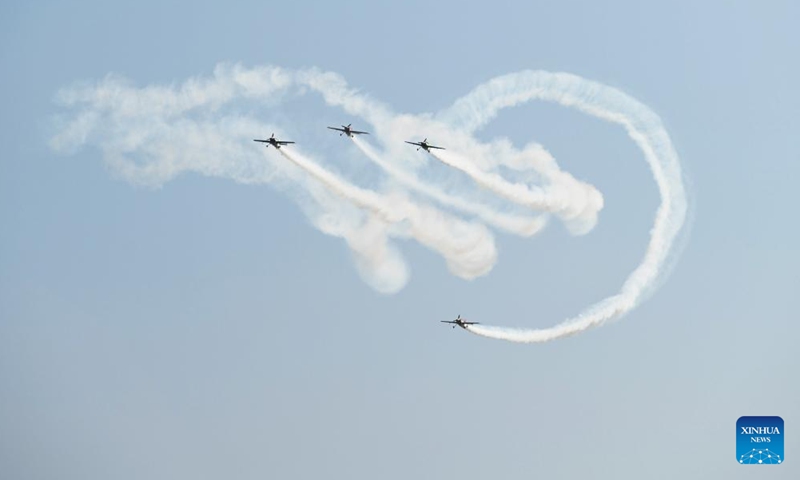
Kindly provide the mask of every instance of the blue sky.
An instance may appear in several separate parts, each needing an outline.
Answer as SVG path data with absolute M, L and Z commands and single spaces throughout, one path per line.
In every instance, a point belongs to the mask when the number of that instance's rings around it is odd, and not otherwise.
M 119 6 L 98 2 L 45 2 L 0 6 L 0 56 L 4 69 L 0 130 L 0 365 L 0 471 L 4 478 L 451 478 L 585 478 L 752 478 L 795 478 L 793 421 L 800 417 L 796 315 L 790 305 L 799 287 L 795 179 L 800 177 L 798 66 L 797 6 L 789 2 L 717 2 L 646 5 L 636 2 L 546 4 L 414 2 L 391 6 L 368 2 L 287 4 L 150 2 Z M 659 197 L 645 161 L 621 128 L 552 104 L 534 103 L 506 111 L 478 137 L 506 136 L 519 145 L 536 140 L 552 152 L 565 170 L 599 188 L 606 200 L 596 228 L 586 236 L 573 237 L 557 222 L 531 240 L 496 233 L 499 261 L 492 272 L 471 282 L 451 275 L 441 258 L 413 242 L 399 242 L 412 272 L 407 286 L 394 296 L 377 293 L 361 280 L 343 241 L 317 232 L 291 197 L 280 189 L 188 174 L 155 189 L 126 183 L 91 146 L 65 156 L 49 149 L 58 89 L 120 73 L 138 86 L 181 83 L 190 76 L 209 76 L 219 62 L 331 70 L 400 113 L 438 112 L 489 78 L 529 68 L 570 72 L 624 90 L 662 116 L 691 182 L 695 219 L 683 254 L 663 288 L 622 320 L 565 340 L 539 345 L 519 345 L 479 338 L 437 323 L 458 314 L 485 323 L 547 328 L 617 290 L 643 253 Z M 745 468 L 735 463 L 735 421 L 742 415 L 780 415 L 786 423 L 786 464 Z M 306 98 L 263 112 L 299 139 L 309 134 L 305 122 L 339 122 L 340 112 Z M 357 161 L 337 152 L 329 162 L 355 182 L 374 179 Z

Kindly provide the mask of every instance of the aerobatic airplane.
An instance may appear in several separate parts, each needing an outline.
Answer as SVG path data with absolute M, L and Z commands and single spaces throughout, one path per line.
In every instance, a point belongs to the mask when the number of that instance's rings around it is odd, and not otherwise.
M 455 326 L 459 326 L 462 328 L 467 329 L 467 325 L 472 325 L 479 324 L 479 322 L 472 322 L 466 321 L 461 319 L 460 314 L 459 314 L 455 320 L 451 321 L 441 321 L 441 323 L 446 323 L 453 324 L 453 328 L 455 328 Z
M 326 128 L 342 132 L 340 135 L 345 134 L 349 137 L 353 137 L 353 135 L 366 134 L 370 133 L 363 131 L 351 130 L 351 124 L 346 125 L 348 126 L 342 125 L 342 128 L 332 127 L 328 127 Z
M 405 143 L 411 144 L 419 147 L 417 149 L 418 151 L 420 147 L 426 151 L 430 152 L 430 149 L 440 149 L 444 150 L 445 148 L 444 147 L 434 146 L 427 143 L 427 138 L 426 138 L 421 142 L 415 142 L 405 141 Z
M 275 139 L 274 134 L 268 139 L 254 139 L 254 141 L 263 143 L 267 144 L 264 146 L 267 147 L 271 145 L 278 149 L 284 145 L 293 144 L 296 142 L 290 141 L 282 141 Z

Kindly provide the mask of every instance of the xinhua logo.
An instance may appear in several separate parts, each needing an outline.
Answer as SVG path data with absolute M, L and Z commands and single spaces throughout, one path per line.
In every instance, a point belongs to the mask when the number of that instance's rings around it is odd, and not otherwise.
M 737 461 L 741 464 L 781 464 L 784 460 L 784 422 L 781 417 L 773 416 L 743 416 L 738 419 L 736 424 L 737 438 L 736 447 Z

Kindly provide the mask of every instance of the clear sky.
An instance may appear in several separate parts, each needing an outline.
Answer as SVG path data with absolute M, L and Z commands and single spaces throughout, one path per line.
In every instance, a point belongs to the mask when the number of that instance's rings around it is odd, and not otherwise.
M 795 2 L 494 2 L 470 4 L 462 2 L 227 2 L 224 7 L 198 2 L 144 1 L 123 5 L 79 2 L 7 2 L 0 6 L 0 146 L 0 477 L 25 479 L 308 478 L 616 478 L 799 478 L 800 395 L 797 313 L 790 307 L 800 289 L 796 179 L 800 177 L 799 8 Z M 486 339 L 438 323 L 459 314 L 473 321 L 523 327 L 548 327 L 617 291 L 643 254 L 659 197 L 643 156 L 620 127 L 544 102 L 507 110 L 479 134 L 482 139 L 506 136 L 517 145 L 540 141 L 568 172 L 600 189 L 606 202 L 596 227 L 586 236 L 571 236 L 557 221 L 529 240 L 497 232 L 498 263 L 490 273 L 470 282 L 452 275 L 440 257 L 410 240 L 398 243 L 412 272 L 406 287 L 394 295 L 379 294 L 362 280 L 343 241 L 315 230 L 296 202 L 280 188 L 186 173 L 156 189 L 126 182 L 91 145 L 66 156 L 49 148 L 59 89 L 118 73 L 137 86 L 180 84 L 190 77 L 211 75 L 219 62 L 330 70 L 399 113 L 437 112 L 494 76 L 529 69 L 570 72 L 621 89 L 661 115 L 690 179 L 694 219 L 685 249 L 667 282 L 643 304 L 618 322 L 549 344 L 521 345 Z M 786 421 L 786 463 L 779 466 L 739 466 L 735 460 L 735 423 L 742 415 L 777 415 Z M 321 125 L 355 120 L 311 97 L 264 109 L 265 118 L 300 142 Z M 356 184 L 376 181 L 351 155 L 339 152 L 326 161 Z M 334 135 L 316 150 L 342 145 Z

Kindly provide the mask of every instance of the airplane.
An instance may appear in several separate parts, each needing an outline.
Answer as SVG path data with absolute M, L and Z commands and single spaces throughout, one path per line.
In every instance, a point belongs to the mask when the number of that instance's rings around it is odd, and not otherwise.
M 363 131 L 351 130 L 351 124 L 346 125 L 348 126 L 342 125 L 343 128 L 331 127 L 326 128 L 342 132 L 340 135 L 345 134 L 349 137 L 353 138 L 353 135 L 364 134 L 370 134 L 367 132 Z
M 479 322 L 472 322 L 466 321 L 461 319 L 460 314 L 459 314 L 455 320 L 451 321 L 441 321 L 441 323 L 446 323 L 453 324 L 454 329 L 456 325 L 461 327 L 467 330 L 467 326 L 470 325 L 479 324 Z
M 290 141 L 281 141 L 274 138 L 274 132 L 271 137 L 265 140 L 259 139 L 254 139 L 254 141 L 263 143 L 267 144 L 265 146 L 267 147 L 271 145 L 278 149 L 284 145 L 293 144 L 296 142 Z
M 430 152 L 430 149 L 440 149 L 444 150 L 446 148 L 431 145 L 427 143 L 427 138 L 426 138 L 421 142 L 412 142 L 406 141 L 404 142 L 410 144 L 420 147 L 416 149 L 419 150 L 419 148 L 425 149 L 423 150 Z

